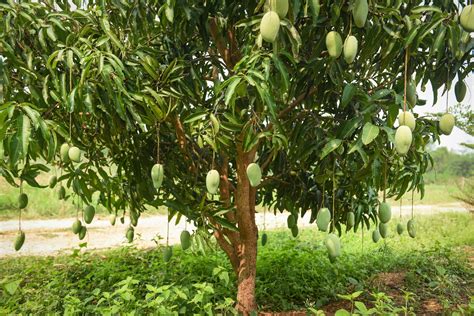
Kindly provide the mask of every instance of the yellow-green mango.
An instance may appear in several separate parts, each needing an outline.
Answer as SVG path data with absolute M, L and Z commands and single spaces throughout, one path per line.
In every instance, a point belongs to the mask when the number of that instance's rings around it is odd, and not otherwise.
M 326 231 L 331 220 L 331 214 L 328 208 L 321 208 L 317 214 L 316 221 L 318 228 L 322 231 Z
M 134 238 L 134 228 L 130 226 L 127 230 L 126 235 L 127 241 L 130 243 L 132 243 Z
M 460 16 L 459 20 L 461 25 L 466 32 L 474 32 L 474 5 L 472 4 L 464 7 L 460 15 Z
M 151 172 L 151 176 L 155 190 L 159 190 L 162 184 L 164 176 L 164 168 L 162 164 L 155 164 L 152 168 Z
M 275 42 L 276 38 L 277 38 L 280 27 L 280 19 L 277 13 L 273 11 L 266 12 L 262 19 L 260 25 L 260 32 L 264 41 L 271 43 Z
M 25 234 L 22 230 L 18 231 L 17 235 L 14 242 L 14 247 L 15 251 L 19 251 L 22 247 L 25 241 Z
M 358 41 L 356 37 L 351 35 L 345 38 L 343 49 L 344 57 L 344 58 L 347 63 L 350 64 L 355 60 L 358 50 Z
M 88 224 L 90 224 L 92 221 L 95 215 L 95 209 L 92 205 L 88 205 L 84 210 L 84 221 Z
M 354 23 L 357 27 L 361 28 L 364 27 L 367 19 L 368 13 L 368 4 L 367 0 L 356 0 L 354 4 L 353 11 L 353 15 Z
M 379 223 L 379 232 L 382 238 L 386 238 L 388 235 L 389 229 L 387 228 L 389 228 L 387 223 L 381 223 L 383 222 Z
M 61 160 L 66 163 L 69 162 L 69 157 L 68 153 L 70 148 L 68 144 L 67 143 L 63 143 L 60 148 L 60 152 Z
M 332 233 L 326 237 L 324 242 L 328 252 L 328 255 L 333 258 L 337 258 L 341 253 L 341 249 L 340 240 L 338 236 Z
M 69 147 L 68 155 L 70 160 L 74 162 L 79 163 L 81 162 L 81 150 L 78 148 L 74 146 L 70 148 Z
M 446 135 L 450 135 L 455 125 L 455 116 L 449 113 L 445 113 L 441 118 L 439 122 L 439 126 L 442 133 Z
M 459 80 L 455 85 L 455 94 L 457 102 L 461 103 L 464 99 L 466 94 L 467 88 L 465 84 L 462 80 Z
M 183 250 L 187 250 L 191 245 L 191 234 L 186 230 L 185 230 L 181 232 L 180 237 L 181 246 Z
M 352 211 L 347 213 L 347 217 L 346 226 L 349 231 L 355 224 L 355 215 Z
M 72 230 L 74 234 L 78 234 L 80 231 L 82 227 L 82 224 L 80 220 L 78 219 L 77 219 L 73 222 L 72 229 Z
M 383 223 L 387 223 L 390 221 L 391 217 L 391 205 L 385 202 L 381 202 L 383 203 L 380 203 L 378 213 L 379 220 Z
M 281 19 L 285 18 L 287 14 L 289 9 L 289 5 L 288 0 L 270 0 L 270 2 L 269 6 L 270 10 L 276 12 L 278 15 L 280 19 Z
M 403 111 L 405 112 L 401 112 L 398 117 L 399 124 L 400 126 L 404 125 L 409 127 L 411 131 L 415 131 L 414 130 L 416 126 L 416 120 L 414 116 L 411 112 Z
M 334 58 L 338 58 L 341 55 L 342 51 L 342 39 L 339 33 L 335 31 L 330 31 L 326 36 L 326 41 L 325 39 L 327 49 L 330 56 Z
M 395 136 L 395 146 L 396 150 L 399 154 L 404 155 L 409 151 L 412 141 L 413 136 L 411 130 L 408 126 L 403 125 L 398 127 Z
M 218 171 L 214 169 L 209 171 L 206 177 L 206 183 L 207 191 L 211 194 L 216 194 L 218 190 L 220 182 L 220 176 Z
M 27 207 L 28 203 L 28 197 L 26 193 L 21 193 L 18 198 L 18 207 L 21 209 L 23 209 Z
M 261 170 L 258 164 L 254 163 L 250 163 L 252 164 L 249 164 L 246 170 L 247 176 L 252 187 L 256 187 L 260 184 L 262 176 Z
M 109 221 L 112 226 L 114 226 L 116 222 L 116 214 L 111 214 L 109 217 Z

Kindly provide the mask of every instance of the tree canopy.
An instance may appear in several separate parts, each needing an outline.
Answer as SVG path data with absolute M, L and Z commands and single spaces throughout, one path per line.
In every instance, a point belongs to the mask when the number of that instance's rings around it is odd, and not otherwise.
M 34 179 L 52 165 L 61 166 L 60 180 L 87 204 L 93 203 L 92 195 L 97 191 L 99 203 L 120 216 L 127 213 L 135 222 L 147 205 L 168 207 L 171 216 L 184 216 L 198 227 L 211 230 L 237 270 L 245 241 L 256 243 L 255 205 L 260 203 L 280 212 L 286 210 L 298 217 L 309 211 L 314 222 L 321 207 L 329 208 L 332 215 L 331 231 L 341 231 L 348 212 L 355 213 L 355 228 L 377 221 L 378 191 L 400 198 L 407 190 L 424 190 L 423 174 L 432 160 L 424 150 L 428 143 L 440 140 L 438 122 L 425 117 L 417 117 L 411 147 L 406 155 L 398 155 L 393 146 L 399 111 L 417 106 L 429 106 L 420 98 L 412 104 L 404 102 L 405 89 L 418 85 L 431 85 L 435 99 L 474 69 L 471 53 L 474 41 L 458 22 L 459 9 L 456 1 L 368 1 L 368 20 L 354 22 L 353 9 L 362 1 L 289 1 L 289 12 L 281 20 L 275 43 L 263 41 L 259 29 L 263 14 L 272 7 L 264 1 L 187 0 L 89 1 L 63 1 L 41 0 L 37 2 L 9 1 L 0 5 L 0 172 L 11 185 L 19 186 L 19 179 L 33 186 L 42 186 Z M 327 48 L 326 35 L 335 30 L 345 39 L 351 34 L 358 42 L 358 51 L 354 61 L 349 63 L 342 57 L 334 58 Z M 60 160 L 59 147 L 63 143 L 78 147 L 84 156 L 80 164 Z M 206 192 L 206 173 L 217 168 L 221 177 L 219 198 Z M 244 169 L 254 160 L 260 167 L 264 176 L 257 188 L 250 187 Z M 150 173 L 152 166 L 159 162 L 164 166 L 164 181 L 159 191 L 154 189 Z

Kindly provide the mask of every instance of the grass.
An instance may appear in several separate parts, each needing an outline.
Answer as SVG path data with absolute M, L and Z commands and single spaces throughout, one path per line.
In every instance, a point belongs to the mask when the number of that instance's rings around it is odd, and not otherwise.
M 22 214 L 22 219 L 43 219 L 75 217 L 77 208 L 70 197 L 67 201 L 58 200 L 56 189 L 45 188 L 43 189 L 35 188 L 25 185 L 23 190 L 29 195 L 29 204 Z M 416 192 L 414 204 L 418 205 L 427 205 L 444 204 L 456 202 L 455 196 L 460 192 L 454 182 L 448 182 L 445 184 L 430 184 L 426 186 L 426 194 L 423 200 L 420 200 L 420 195 Z M 18 216 L 18 210 L 16 209 L 17 199 L 19 193 L 19 189 L 10 186 L 4 179 L 0 178 L 0 221 L 16 219 Z M 166 214 L 165 209 L 159 209 L 149 208 L 143 215 Z M 48 183 L 49 176 L 41 176 L 38 180 L 39 183 L 44 185 Z M 99 206 L 97 209 L 97 214 L 102 215 L 107 215 L 108 211 L 104 208 Z M 403 199 L 403 205 L 411 204 L 411 195 Z M 398 205 L 399 202 L 391 200 L 391 204 Z
M 355 233 L 350 232 L 342 236 L 343 254 L 334 265 L 330 263 L 322 244 L 325 234 L 311 229 L 302 229 L 298 238 L 292 238 L 289 230 L 270 231 L 268 245 L 259 248 L 257 267 L 257 298 L 261 310 L 284 311 L 317 308 L 338 300 L 337 295 L 361 290 L 367 293 L 387 290 L 373 284 L 378 275 L 383 272 L 403 272 L 405 276 L 401 288 L 416 295 L 416 300 L 410 303 L 415 310 L 421 310 L 423 300 L 434 298 L 447 310 L 454 310 L 458 304 L 467 304 L 467 293 L 474 293 L 473 270 L 468 264 L 465 250 L 474 248 L 474 220 L 470 214 L 449 213 L 417 218 L 418 238 L 412 239 L 405 234 L 400 237 L 394 233 L 396 221 L 391 222 L 391 236 L 384 242 L 372 243 L 366 231 L 362 240 L 361 232 Z M 169 263 L 163 262 L 161 248 L 142 251 L 129 247 L 114 250 L 77 253 L 73 256 L 8 258 L 0 260 L 0 274 L 5 278 L 0 282 L 4 286 L 0 293 L 0 314 L 12 313 L 35 314 L 60 313 L 125 313 L 133 311 L 138 314 L 154 313 L 165 314 L 185 308 L 185 313 L 200 313 L 211 310 L 229 310 L 235 296 L 235 278 L 223 253 L 209 248 L 204 254 L 196 250 L 184 252 L 178 247 L 173 248 L 174 255 Z

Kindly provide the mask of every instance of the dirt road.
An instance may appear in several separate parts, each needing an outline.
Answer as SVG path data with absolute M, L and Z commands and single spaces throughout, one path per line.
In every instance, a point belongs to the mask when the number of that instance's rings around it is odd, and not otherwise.
M 121 224 L 118 219 L 115 226 L 111 226 L 108 219 L 99 217 L 94 220 L 92 224 L 88 225 L 88 233 L 84 241 L 79 241 L 77 236 L 72 233 L 70 229 L 74 219 L 30 220 L 22 222 L 22 229 L 26 234 L 26 241 L 21 251 L 15 252 L 12 244 L 19 226 L 17 221 L 6 221 L 0 222 L 0 257 L 30 255 L 51 255 L 61 253 L 69 253 L 83 242 L 87 242 L 87 249 L 98 249 L 115 247 L 126 244 L 125 233 L 130 223 Z M 136 240 L 134 244 L 141 248 L 153 247 L 157 243 L 153 240 L 157 237 L 166 238 L 166 216 L 158 215 L 156 216 L 144 217 L 140 219 L 135 230 Z M 442 205 L 420 205 L 414 207 L 417 215 L 425 215 L 443 212 L 467 212 L 460 203 Z M 267 229 L 286 227 L 287 213 L 275 215 L 266 213 L 266 225 Z M 179 236 L 185 225 L 183 220 L 177 225 L 170 223 L 170 244 L 179 243 Z M 310 212 L 298 220 L 298 226 L 302 227 L 315 225 L 309 224 Z M 262 212 L 256 215 L 258 228 L 263 229 L 264 216 Z M 411 207 L 403 207 L 402 214 L 407 217 L 411 212 Z M 398 215 L 398 207 L 393 206 L 393 212 Z M 186 228 L 193 231 L 192 226 L 188 224 Z M 159 243 L 164 243 L 164 239 L 160 239 Z

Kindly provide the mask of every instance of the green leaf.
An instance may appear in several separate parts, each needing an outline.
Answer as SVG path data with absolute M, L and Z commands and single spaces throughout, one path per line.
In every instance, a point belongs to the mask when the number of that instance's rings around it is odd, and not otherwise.
M 241 77 L 235 77 L 231 79 L 230 78 L 231 82 L 226 90 L 225 99 L 225 104 L 228 105 L 229 105 L 231 101 L 234 96 L 235 91 L 242 79 Z
M 320 159 L 322 159 L 335 150 L 342 144 L 342 140 L 338 139 L 332 139 L 326 144 L 322 150 L 321 154 Z
M 364 145 L 367 145 L 371 143 L 379 134 L 379 128 L 371 123 L 369 122 L 368 122 L 364 125 L 362 133 L 362 141 Z
M 3 284 L 3 287 L 8 294 L 10 295 L 14 295 L 18 289 L 19 287 L 19 286 L 23 280 L 21 279 L 13 281 L 4 283 Z
M 347 84 L 344 88 L 341 103 L 341 107 L 343 107 L 343 108 L 347 106 L 354 96 L 355 95 L 356 89 L 352 84 Z

